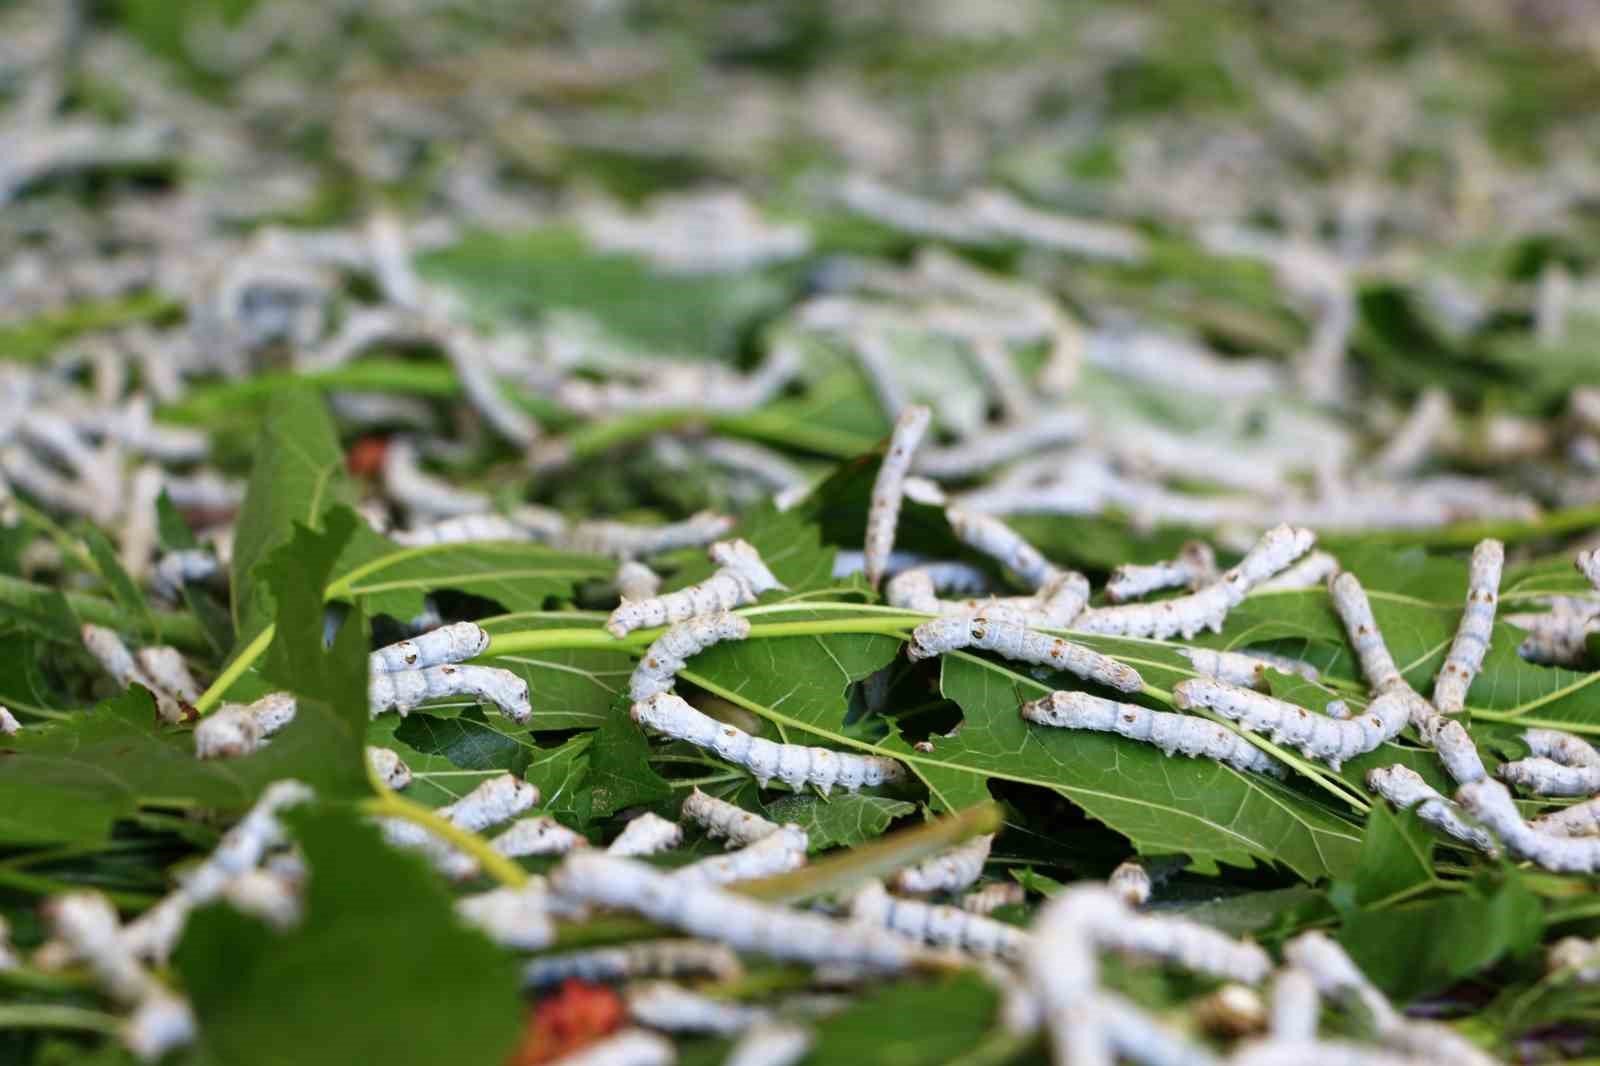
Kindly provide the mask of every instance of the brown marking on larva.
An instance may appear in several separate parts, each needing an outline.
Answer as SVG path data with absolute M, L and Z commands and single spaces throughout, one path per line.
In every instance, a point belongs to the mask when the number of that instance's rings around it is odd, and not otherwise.
M 418 660 L 418 656 L 415 652 L 414 653 L 404 656 L 404 661 L 409 664 L 415 664 Z
M 440 667 L 440 672 L 447 675 L 456 672 L 456 668 L 452 665 L 444 665 Z

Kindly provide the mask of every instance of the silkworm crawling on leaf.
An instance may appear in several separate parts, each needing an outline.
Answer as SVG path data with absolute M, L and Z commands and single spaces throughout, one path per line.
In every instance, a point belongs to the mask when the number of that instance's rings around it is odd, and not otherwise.
M 196 548 L 172 551 L 162 554 L 151 572 L 151 585 L 156 594 L 165 600 L 174 601 L 180 598 L 182 590 L 187 584 L 202 584 L 210 581 L 222 572 L 222 566 L 214 553 L 208 549 Z
M 1415 810 L 1422 821 L 1445 834 L 1486 854 L 1497 855 L 1500 851 L 1493 837 L 1482 828 L 1469 822 L 1456 804 L 1436 791 L 1416 772 L 1402 765 L 1370 769 L 1366 778 L 1368 786 L 1400 810 Z
M 507 516 L 495 513 L 479 513 L 455 516 L 431 523 L 391 532 L 390 538 L 403 547 L 418 547 L 442 544 L 501 541 L 524 541 L 537 538 L 529 528 Z
M 474 622 L 456 622 L 378 649 L 369 656 L 369 671 L 376 674 L 422 669 L 440 665 L 460 663 L 482 654 L 491 642 L 488 632 Z
M 642 563 L 632 560 L 625 560 L 619 566 L 614 579 L 614 583 L 621 600 L 626 601 L 649 599 L 659 592 L 661 578 L 651 568 Z
M 531 855 L 564 854 L 576 847 L 585 847 L 589 843 L 584 837 L 547 816 L 521 818 L 490 840 L 490 847 L 501 854 L 513 858 Z
M 390 439 L 383 451 L 382 478 L 385 495 L 408 513 L 440 517 L 459 517 L 489 512 L 492 508 L 490 498 L 482 493 L 458 489 L 449 482 L 422 471 L 416 444 L 407 438 Z
M 974 837 L 960 845 L 898 872 L 891 879 L 891 887 L 897 892 L 907 894 L 942 892 L 959 892 L 973 884 L 981 877 L 993 844 L 994 834 L 983 834 Z
M 617 607 L 608 618 L 606 629 L 619 639 L 635 629 L 680 622 L 690 618 L 754 603 L 763 592 L 784 587 L 764 564 L 755 548 L 742 539 L 714 543 L 707 554 L 720 568 L 704 582 L 648 599 L 626 602 Z
M 998 518 L 949 506 L 945 513 L 953 532 L 963 543 L 977 551 L 994 559 L 1018 578 L 1030 589 L 1037 590 L 1053 577 L 1057 570 L 1038 550 Z
M 918 474 L 940 479 L 964 478 L 1000 465 L 1018 457 L 1072 442 L 1082 437 L 1089 422 L 1079 410 L 1057 408 L 1045 411 L 1025 421 L 1001 426 L 979 433 L 947 446 L 928 446 L 919 450 L 912 467 Z
M 917 449 L 931 421 L 931 410 L 925 406 L 911 406 L 899 414 L 874 482 L 864 539 L 864 568 L 868 583 L 876 590 L 884 576 L 893 549 L 903 493 L 903 481 L 910 468 Z
M 468 832 L 476 832 L 510 819 L 528 810 L 538 802 L 539 793 L 537 788 L 508 773 L 485 780 L 465 796 L 448 805 L 438 808 L 434 813 Z M 420 850 L 451 876 L 469 876 L 476 868 L 476 862 L 453 848 L 416 823 L 396 818 L 386 818 L 379 823 L 384 839 L 393 846 Z
M 369 769 L 388 789 L 398 791 L 403 790 L 409 786 L 412 780 L 412 773 L 409 767 L 394 750 L 382 747 L 369 745 L 364 749 Z
M 1332 606 L 1344 625 L 1352 643 L 1363 674 L 1372 690 L 1379 693 L 1408 685 L 1399 671 L 1378 627 L 1365 591 L 1354 574 L 1347 571 L 1340 574 L 1330 582 L 1329 589 Z
M 1196 648 L 1179 648 L 1179 653 L 1189 660 L 1199 674 L 1233 685 L 1268 692 L 1270 688 L 1265 675 L 1268 664 L 1263 660 L 1243 653 Z
M 699 940 L 662 939 L 546 956 L 529 961 L 523 976 L 524 985 L 531 988 L 550 987 L 571 978 L 591 982 L 607 982 L 647 977 L 668 978 L 705 975 L 722 981 L 740 976 L 744 969 L 737 955 L 724 944 Z
M 1123 603 L 1162 589 L 1177 587 L 1196 589 L 1214 580 L 1217 575 L 1215 554 L 1204 541 L 1192 540 L 1184 544 L 1175 559 L 1147 565 L 1124 564 L 1113 570 L 1105 586 L 1106 598 L 1113 603 Z
M 174 647 L 159 645 L 141 648 L 134 654 L 140 670 L 163 692 L 190 706 L 200 698 L 201 688 L 195 680 L 182 653 Z
M 1486 539 L 1475 546 L 1470 563 L 1467 602 L 1460 624 L 1445 661 L 1435 681 L 1432 702 L 1441 714 L 1453 714 L 1463 709 L 1467 690 L 1482 665 L 1492 631 L 1504 558 L 1504 547 L 1498 540 Z
M 1107 881 L 1108 886 L 1123 903 L 1133 908 L 1141 907 L 1149 900 L 1153 887 L 1150 875 L 1144 866 L 1134 861 L 1125 861 L 1117 866 L 1112 872 Z
M 1328 578 L 1339 571 L 1338 559 L 1328 552 L 1317 551 L 1309 554 L 1299 561 L 1275 576 L 1257 585 L 1255 591 L 1259 592 L 1300 590 L 1324 586 Z
M 817 965 L 856 965 L 877 971 L 900 971 L 923 960 L 923 953 L 903 938 L 885 930 L 834 921 L 821 915 L 765 904 L 707 884 L 690 891 L 672 875 L 635 861 L 588 850 L 570 854 L 550 876 L 551 889 L 573 901 L 631 910 L 647 918 L 701 938 L 725 943 L 734 949 Z
M 168 691 L 146 672 L 115 631 L 108 628 L 86 623 L 81 627 L 81 636 L 85 648 L 106 672 L 123 688 L 138 684 L 150 690 L 156 702 L 157 712 L 163 722 L 176 723 L 184 718 L 183 706 L 177 695 Z
M 758 815 L 695 788 L 685 800 L 681 809 L 682 816 L 701 826 L 710 836 L 726 838 L 730 845 L 750 845 L 778 831 L 778 825 Z
M 1555 836 L 1540 831 L 1523 820 L 1508 790 L 1499 782 L 1487 778 L 1461 786 L 1456 800 L 1499 839 L 1513 858 L 1530 861 L 1547 870 L 1566 873 L 1593 873 L 1600 869 L 1600 838 Z
M 647 812 L 630 820 L 620 833 L 606 849 L 609 854 L 628 857 L 654 854 L 677 847 L 683 840 L 683 831 L 681 826 L 651 812 Z
M 241 757 L 258 750 L 268 738 L 294 719 L 297 705 L 294 696 L 285 692 L 269 694 L 247 705 L 228 703 L 199 721 L 194 730 L 195 755 L 200 759 Z
M 1600 589 L 1600 549 L 1589 549 L 1578 553 L 1575 559 L 1576 568 L 1595 588 Z
M 805 1057 L 815 1040 L 813 1032 L 801 1026 L 779 1022 L 765 1022 L 751 1026 L 729 1052 L 724 1066 L 793 1066 Z
M 1142 690 L 1144 681 L 1135 669 L 1092 649 L 1030 629 L 1020 623 L 1002 620 L 986 609 L 970 617 L 944 618 L 919 625 L 914 631 L 907 655 L 914 661 L 969 647 L 992 651 L 1008 659 L 1066 671 L 1086 680 L 1095 681 L 1123 692 L 1135 693 Z
M 644 653 L 630 678 L 630 697 L 635 701 L 645 700 L 659 693 L 672 690 L 676 673 L 684 668 L 686 661 L 714 644 L 724 641 L 746 639 L 750 631 L 750 623 L 742 617 L 723 610 L 710 614 L 695 616 L 674 625 L 653 642 Z
M 965 894 L 960 901 L 961 908 L 974 914 L 987 915 L 1004 906 L 1020 905 L 1025 902 L 1026 893 L 1021 884 L 1016 882 L 997 882 L 988 883 Z
M 736 525 L 733 518 L 710 511 L 701 511 L 679 522 L 651 526 L 605 520 L 588 520 L 577 523 L 554 543 L 566 550 L 611 556 L 620 559 L 646 557 L 683 549 L 706 547 L 727 534 Z
M 1458 721 L 1436 715 L 1422 723 L 1419 729 L 1422 739 L 1432 745 L 1451 776 L 1457 783 L 1464 784 L 1484 778 L 1486 771 L 1475 745 L 1464 726 Z
M 886 928 L 904 936 L 936 946 L 953 947 L 974 955 L 1017 959 L 1022 956 L 1028 933 L 1016 927 L 960 908 L 892 897 L 880 882 L 872 881 L 863 886 L 851 898 L 851 919 L 857 923 Z
M 1590 799 L 1540 816 L 1529 822 L 1530 826 L 1540 832 L 1555 836 L 1576 837 L 1600 836 L 1600 799 Z
M 1546 613 L 1521 612 L 1504 615 L 1504 621 L 1529 633 L 1518 647 L 1518 654 L 1527 661 L 1540 664 L 1579 667 L 1586 665 L 1588 659 L 1587 634 L 1597 627 L 1596 618 L 1584 612 L 1557 609 Z
M 1586 765 L 1570 766 L 1545 757 L 1530 757 L 1501 764 L 1497 772 L 1502 779 L 1522 790 L 1535 795 L 1558 797 L 1589 797 L 1600 791 L 1600 766 Z
M 258 918 L 281 932 L 299 923 L 303 910 L 298 883 L 270 870 L 249 870 L 228 882 L 223 889 L 221 897 L 237 910 Z
M 424 702 L 448 696 L 468 695 L 493 703 L 504 716 L 519 724 L 531 719 L 532 711 L 527 681 L 510 671 L 500 668 L 469 665 L 441 665 L 418 670 L 406 670 L 369 675 L 369 713 L 374 717 L 393 709 L 403 716 Z
M 653 981 L 628 989 L 626 996 L 627 1009 L 632 1020 L 653 1029 L 670 1032 L 703 1032 L 727 1035 L 738 1033 L 771 1018 L 770 1011 L 714 999 L 688 991 L 671 982 Z
M 1273 982 L 1269 1028 L 1274 1040 L 1298 1041 L 1315 1039 L 1321 1014 L 1321 1000 L 1316 981 L 1309 973 L 1296 967 L 1290 966 L 1276 972 Z
M 1410 720 L 1410 702 L 1403 693 L 1385 693 L 1372 701 L 1364 714 L 1346 719 L 1333 719 L 1261 693 L 1199 677 L 1181 682 L 1173 690 L 1173 703 L 1181 709 L 1207 708 L 1253 731 L 1266 733 L 1274 743 L 1297 747 L 1307 756 L 1325 761 L 1336 768 L 1345 761 L 1372 750 L 1397 736 Z
M 534 951 L 550 946 L 555 940 L 555 925 L 548 892 L 542 882 L 534 880 L 521 887 L 502 887 L 482 893 L 462 897 L 455 902 L 455 910 L 462 920 L 478 929 L 496 943 L 513 950 Z
M 804 865 L 809 844 L 807 833 L 797 825 L 783 825 L 775 832 L 741 848 L 694 862 L 675 871 L 675 876 L 689 883 L 728 884 L 767 877 L 789 872 Z
M 1220 724 L 1202 718 L 1159 711 L 1097 697 L 1087 693 L 1058 691 L 1022 706 L 1020 715 L 1029 722 L 1063 728 L 1108 732 L 1152 744 L 1169 756 L 1175 753 L 1213 759 L 1242 771 L 1284 776 L 1288 772 L 1280 762 L 1250 743 L 1248 739 Z
M 1533 756 L 1548 758 L 1567 766 L 1585 766 L 1600 767 L 1600 753 L 1587 741 L 1576 735 L 1552 729 L 1533 728 L 1524 731 L 1523 738 Z
M 664 734 L 711 750 L 721 758 L 750 770 L 763 788 L 775 777 L 797 790 L 810 783 L 826 794 L 835 786 L 853 792 L 864 786 L 874 786 L 903 779 L 906 770 L 896 761 L 887 757 L 858 755 L 817 747 L 776 743 L 713 720 L 671 693 L 662 693 L 631 706 L 633 721 Z

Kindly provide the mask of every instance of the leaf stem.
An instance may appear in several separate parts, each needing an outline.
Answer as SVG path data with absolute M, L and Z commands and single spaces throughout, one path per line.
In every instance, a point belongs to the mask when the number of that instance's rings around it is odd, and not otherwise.
M 1600 723 L 1590 723 L 1557 719 L 1530 717 L 1514 711 L 1489 711 L 1469 708 L 1469 714 L 1472 719 L 1493 722 L 1513 723 L 1523 726 L 1554 729 L 1580 734 L 1600 734 Z
M 233 660 L 193 704 L 199 714 L 204 715 L 215 707 L 233 684 L 251 668 L 271 643 L 275 635 L 276 623 L 268 623 Z
M 153 638 L 157 635 L 148 619 L 127 617 L 110 601 L 85 593 L 65 592 L 65 600 L 75 615 L 82 621 L 136 633 L 142 637 Z M 165 641 L 188 650 L 204 650 L 208 648 L 199 622 L 191 616 L 174 612 L 160 612 L 155 619 Z M 0 603 L 25 606 L 58 591 L 26 580 L 6 575 L 0 575 Z
M 64 1029 L 113 1034 L 121 1031 L 122 1019 L 110 1013 L 74 1006 L 51 1004 L 0 1004 L 0 1031 L 11 1029 Z
M 665 631 L 664 627 L 635 631 L 622 638 L 615 638 L 599 627 L 532 630 L 493 634 L 483 658 L 554 649 L 616 650 L 633 652 L 646 646 Z M 869 618 L 826 619 L 752 625 L 749 640 L 802 636 L 844 634 L 870 634 L 902 636 L 906 626 L 924 620 L 925 616 L 898 612 Z
M 476 860 L 483 872 L 507 887 L 520 888 L 528 882 L 528 874 L 516 863 L 492 849 L 482 837 L 455 825 L 432 810 L 400 796 L 376 782 L 381 791 L 377 795 L 361 802 L 362 812 L 377 817 L 395 817 L 414 823 L 443 839 L 454 847 Z

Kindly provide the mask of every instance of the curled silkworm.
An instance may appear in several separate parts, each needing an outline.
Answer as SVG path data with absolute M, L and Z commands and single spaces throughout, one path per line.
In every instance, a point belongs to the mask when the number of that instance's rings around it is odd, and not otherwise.
M 1179 648 L 1179 653 L 1189 660 L 1199 674 L 1233 685 L 1264 691 L 1271 691 L 1265 675 L 1268 663 L 1251 655 L 1243 653 L 1196 648 Z
M 936 946 L 957 948 L 970 954 L 1015 959 L 1020 958 L 1027 940 L 1027 933 L 1014 926 L 959 908 L 890 896 L 880 881 L 871 881 L 858 890 L 851 899 L 851 917 L 853 922 L 890 929 L 904 936 Z
M 1308 756 L 1328 762 L 1333 768 L 1394 738 L 1411 720 L 1410 702 L 1403 693 L 1385 693 L 1372 701 L 1364 714 L 1347 719 L 1333 719 L 1260 693 L 1204 678 L 1181 681 L 1173 690 L 1174 705 L 1181 709 L 1206 708 L 1240 724 L 1246 729 L 1266 733 L 1274 743 L 1297 747 Z
M 519 724 L 528 721 L 532 714 L 527 681 L 510 671 L 500 668 L 466 665 L 443 665 L 422 669 L 369 675 L 369 711 L 373 717 L 392 709 L 403 715 L 426 701 L 448 696 L 469 695 L 494 703 L 504 716 Z
M 721 758 L 750 770 L 763 788 L 775 777 L 797 790 L 810 783 L 826 794 L 836 785 L 848 791 L 902 779 L 906 770 L 896 761 L 887 757 L 866 756 L 795 744 L 779 744 L 749 734 L 704 715 L 672 693 L 662 693 L 633 705 L 631 713 L 637 723 L 664 734 L 711 750 Z
M 425 473 L 421 468 L 416 447 L 410 440 L 402 438 L 390 439 L 384 449 L 382 475 L 385 494 L 408 512 L 441 517 L 457 517 L 478 514 L 492 510 L 491 502 L 485 494 L 462 490 L 444 480 Z
M 798 1025 L 778 1022 L 757 1023 L 748 1029 L 730 1051 L 723 1066 L 794 1066 L 806 1056 L 815 1040 L 813 1031 Z
M 548 947 L 554 942 L 556 933 L 549 895 L 542 882 L 534 880 L 521 887 L 503 887 L 474 895 L 465 896 L 455 901 L 455 910 L 462 920 L 478 929 L 499 945 L 515 950 L 534 951 Z
M 797 869 L 805 863 L 809 842 L 807 833 L 796 825 L 783 825 L 775 832 L 741 848 L 694 862 L 675 871 L 675 876 L 690 883 L 727 884 L 773 876 Z
M 1499 776 L 1524 791 L 1536 795 L 1562 797 L 1589 797 L 1600 791 L 1600 766 L 1570 766 L 1545 757 L 1530 757 L 1505 763 L 1498 768 Z
M 721 610 L 715 613 L 692 617 L 670 627 L 647 648 L 630 678 L 630 697 L 635 701 L 645 700 L 658 693 L 672 690 L 676 673 L 683 669 L 687 660 L 721 641 L 747 639 L 751 625 L 745 618 Z
M 532 855 L 564 854 L 576 847 L 588 846 L 584 837 L 547 816 L 520 818 L 490 841 L 490 847 L 502 855 L 513 858 Z
M 1600 589 L 1600 549 L 1589 549 L 1578 553 L 1575 559 L 1576 568 L 1595 588 Z
M 1436 791 L 1416 772 L 1402 765 L 1370 769 L 1366 777 L 1367 785 L 1401 811 L 1414 809 L 1423 822 L 1455 839 L 1489 855 L 1497 855 L 1499 849 L 1492 836 L 1480 827 L 1469 822 L 1456 804 Z
M 1316 550 L 1277 575 L 1257 585 L 1255 591 L 1261 592 L 1276 591 L 1287 591 L 1323 587 L 1328 579 L 1339 571 L 1339 563 L 1336 557 L 1326 552 Z
M 778 831 L 778 825 L 754 813 L 695 788 L 684 802 L 681 809 L 682 816 L 701 826 L 710 836 L 726 838 L 730 845 L 750 845 Z
M 931 410 L 924 406 L 911 406 L 900 413 L 874 482 L 867 521 L 864 545 L 864 567 L 868 584 L 877 589 L 885 573 L 894 544 L 903 493 L 903 481 L 911 466 L 914 456 L 931 420 Z
M 1248 739 L 1220 724 L 1202 718 L 1152 710 L 1145 707 L 1104 699 L 1088 693 L 1059 691 L 1022 706 L 1021 713 L 1025 720 L 1054 727 L 1108 732 L 1152 744 L 1169 756 L 1175 753 L 1216 760 L 1242 771 L 1284 776 L 1287 770 L 1280 762 L 1250 743 Z
M 891 887 L 897 892 L 907 894 L 942 892 L 960 892 L 974 883 L 981 877 L 994 840 L 994 834 L 983 834 L 972 838 L 964 843 L 896 873 L 891 880 Z
M 166 553 L 159 558 L 151 574 L 151 586 L 158 596 L 170 601 L 178 599 L 185 585 L 202 583 L 210 581 L 222 572 L 221 564 L 214 553 L 207 549 L 181 549 Z
M 423 669 L 439 665 L 460 663 L 484 653 L 490 642 L 490 635 L 474 622 L 459 622 L 443 626 L 409 639 L 377 649 L 369 657 L 369 670 L 374 674 Z
M 1423 721 L 1419 729 L 1423 739 L 1432 745 L 1452 778 L 1457 782 L 1463 784 L 1485 778 L 1486 771 L 1471 737 L 1459 721 L 1437 717 Z M 1413 712 L 1413 723 L 1417 721 Z
M 23 726 L 8 708 L 0 705 L 0 735 L 9 736 L 16 736 Z
M 628 857 L 654 854 L 677 847 L 683 840 L 683 831 L 681 826 L 649 811 L 630 820 L 620 833 L 606 849 L 609 854 Z
M 733 518 L 710 511 L 701 511 L 679 522 L 651 526 L 604 520 L 590 520 L 577 523 L 556 540 L 557 545 L 567 550 L 605 555 L 623 559 L 646 557 L 683 549 L 706 547 L 727 534 L 735 524 Z
M 975 914 L 988 915 L 1001 907 L 1021 905 L 1026 900 L 1026 893 L 1022 885 L 1016 882 L 990 882 L 965 894 L 960 901 L 961 908 Z
M 86 623 L 81 628 L 82 641 L 86 650 L 119 685 L 126 688 L 136 683 L 150 690 L 156 701 L 157 713 L 164 722 L 175 723 L 182 721 L 185 712 L 179 697 L 169 691 L 147 673 L 114 630 Z
M 686 990 L 671 982 L 653 981 L 627 989 L 626 997 L 627 1009 L 632 1020 L 649 1028 L 670 1032 L 706 1032 L 724 1035 L 739 1033 L 760 1022 L 770 1020 L 771 1014 L 767 1010 L 709 998 Z
M 952 507 L 946 509 L 946 516 L 954 533 L 963 543 L 977 551 L 993 558 L 1022 581 L 1030 589 L 1037 590 L 1056 573 L 1054 566 L 1034 547 L 1001 520 L 988 515 Z
M 365 750 L 367 762 L 370 772 L 389 789 L 397 791 L 407 788 L 412 780 L 412 771 L 397 753 L 391 749 L 369 745 Z
M 1042 412 L 1026 421 L 1009 424 L 968 437 L 956 444 L 921 448 L 912 466 L 918 474 L 939 479 L 966 478 L 1020 457 L 1073 442 L 1084 436 L 1089 421 L 1080 410 L 1054 409 Z
M 619 566 L 614 579 L 614 584 L 621 600 L 626 601 L 649 599 L 659 592 L 662 578 L 649 567 L 634 560 L 625 560 Z
M 1467 602 L 1458 630 L 1434 686 L 1432 701 L 1441 714 L 1454 714 L 1463 708 L 1467 691 L 1482 665 L 1492 631 L 1504 557 L 1504 548 L 1500 541 L 1482 540 L 1474 549 L 1470 565 Z
M 1541 832 L 1523 820 L 1506 786 L 1492 779 L 1485 778 L 1462 786 L 1456 800 L 1499 839 L 1512 858 L 1530 861 L 1547 870 L 1572 873 L 1593 873 L 1600 869 L 1600 837 L 1562 837 Z
M 1578 736 L 1557 730 L 1533 728 L 1524 731 L 1523 738 L 1533 756 L 1548 758 L 1567 766 L 1589 766 L 1600 767 L 1600 753 L 1590 743 Z
M 664 595 L 621 604 L 608 618 L 606 629 L 619 639 L 635 629 L 679 622 L 694 617 L 753 603 L 763 592 L 784 587 L 764 564 L 755 548 L 743 540 L 714 543 L 708 553 L 719 568 L 705 581 Z
M 1107 881 L 1108 887 L 1128 906 L 1134 908 L 1143 906 L 1150 898 L 1153 887 L 1149 872 L 1142 864 L 1132 861 L 1127 861 L 1118 865 L 1112 872 Z
M 1025 625 L 995 617 L 996 612 L 986 610 L 969 617 L 943 618 L 917 626 L 907 655 L 915 661 L 968 647 L 993 651 L 1005 658 L 1069 672 L 1081 678 L 1098 682 L 1123 692 L 1133 693 L 1143 690 L 1143 680 L 1134 668 L 1084 646 L 1029 629 Z
M 1194 593 L 1159 601 L 1127 604 L 1087 610 L 1074 622 L 1074 628 L 1084 632 L 1165 639 L 1179 633 L 1188 640 L 1205 628 L 1219 632 L 1227 615 L 1258 584 L 1286 567 L 1310 548 L 1315 536 L 1308 530 L 1281 525 L 1269 530 L 1235 567 Z
M 1214 580 L 1217 575 L 1215 556 L 1210 546 L 1201 541 L 1190 541 L 1185 543 L 1175 559 L 1147 565 L 1124 564 L 1113 570 L 1105 586 L 1106 599 L 1115 604 L 1141 598 L 1151 592 L 1172 587 L 1187 587 L 1194 590 Z
M 1347 571 L 1340 574 L 1330 582 L 1329 589 L 1332 606 L 1344 625 L 1352 643 L 1363 674 L 1374 692 L 1381 693 L 1393 688 L 1406 686 L 1406 681 L 1400 673 L 1378 627 L 1365 591 L 1354 574 Z
M 259 749 L 269 737 L 294 719 L 296 711 L 296 700 L 290 693 L 270 693 L 248 705 L 225 704 L 213 713 L 202 718 L 193 731 L 196 756 L 201 759 L 238 757 L 250 754 Z
M 628 1028 L 589 1044 L 557 1060 L 552 1066 L 670 1066 L 677 1061 L 676 1049 L 670 1040 L 660 1035 L 641 1028 Z
M 572 978 L 590 982 L 604 982 L 647 977 L 665 978 L 704 975 L 725 981 L 744 972 L 738 956 L 724 944 L 698 940 L 664 939 L 551 955 L 532 960 L 523 972 L 524 985 L 534 988 L 548 987 Z
M 733 949 L 818 965 L 855 965 L 878 971 L 900 971 L 922 960 L 922 954 L 904 938 L 885 930 L 835 921 L 820 915 L 766 904 L 708 884 L 689 891 L 669 873 L 638 862 L 587 849 L 570 854 L 550 876 L 551 889 L 574 901 L 632 910 L 656 922 L 682 930 L 694 936 L 725 943 Z

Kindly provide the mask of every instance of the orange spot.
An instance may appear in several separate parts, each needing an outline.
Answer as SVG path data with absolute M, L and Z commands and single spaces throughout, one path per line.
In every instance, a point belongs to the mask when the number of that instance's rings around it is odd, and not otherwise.
M 357 440 L 351 445 L 346 458 L 348 472 L 359 477 L 376 477 L 382 468 L 387 446 L 387 438 L 379 436 L 367 436 Z
M 530 1012 L 519 1047 L 507 1058 L 505 1066 L 541 1066 L 559 1059 L 618 1030 L 624 1019 L 623 1003 L 615 990 L 608 986 L 568 979 L 555 994 L 544 999 Z

